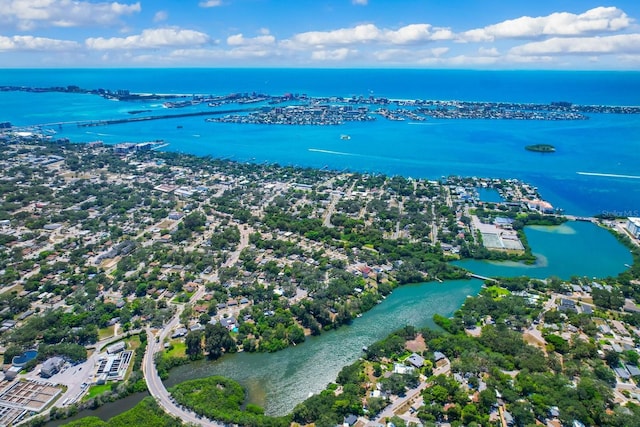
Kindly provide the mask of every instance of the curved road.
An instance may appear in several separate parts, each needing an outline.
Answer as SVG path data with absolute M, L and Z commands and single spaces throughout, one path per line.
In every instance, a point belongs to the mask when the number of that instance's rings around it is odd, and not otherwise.
M 158 343 L 155 342 L 155 337 L 148 328 L 147 331 L 147 347 L 143 363 L 143 371 L 149 392 L 155 399 L 161 408 L 166 412 L 171 415 L 179 417 L 183 422 L 206 427 L 222 427 L 222 424 L 204 418 L 200 418 L 193 412 L 179 406 L 173 401 L 158 374 L 155 366 L 153 357 L 156 352 L 161 350 L 164 338 L 168 335 L 172 328 L 178 324 L 178 314 L 172 320 L 160 333 L 160 339 Z
M 143 361 L 143 373 L 149 392 L 154 398 L 165 412 L 171 415 L 179 417 L 184 422 L 199 426 L 212 427 L 223 427 L 223 424 L 199 416 L 193 412 L 180 406 L 172 400 L 170 394 L 162 382 L 158 374 L 154 361 L 154 357 L 155 353 L 163 350 L 164 340 L 169 334 L 179 323 L 180 314 L 184 306 L 179 306 L 171 320 L 160 329 L 157 336 L 157 340 L 149 328 L 146 329 L 147 335 L 147 346 Z M 250 230 L 240 227 L 241 236 L 240 243 L 224 264 L 225 267 L 235 264 L 238 260 L 241 252 L 248 245 Z M 193 296 L 190 301 L 197 301 L 203 297 L 205 292 L 205 288 L 202 284 Z M 217 274 L 208 275 L 207 280 L 217 280 Z

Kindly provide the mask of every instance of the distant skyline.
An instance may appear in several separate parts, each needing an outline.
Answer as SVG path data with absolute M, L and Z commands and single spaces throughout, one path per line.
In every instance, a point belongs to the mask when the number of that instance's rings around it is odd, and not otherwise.
M 616 0 L 610 3 L 587 0 L 376 0 L 141 0 L 137 1 L 39 0 L 0 0 L 0 67 L 331 67 L 513 69 L 640 70 L 640 0 Z

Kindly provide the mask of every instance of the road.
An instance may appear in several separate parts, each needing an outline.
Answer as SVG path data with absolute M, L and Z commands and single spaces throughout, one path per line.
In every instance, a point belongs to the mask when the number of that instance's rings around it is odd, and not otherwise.
M 158 352 L 163 350 L 164 341 L 171 332 L 179 323 L 180 314 L 185 306 L 180 305 L 171 320 L 162 327 L 158 332 L 156 337 L 147 327 L 147 346 L 143 362 L 143 373 L 149 392 L 154 398 L 165 412 L 171 415 L 181 418 L 183 422 L 206 427 L 221 427 L 224 425 L 205 418 L 201 418 L 196 414 L 188 409 L 184 409 L 172 400 L 170 394 L 162 382 L 158 374 L 154 361 L 154 355 Z M 250 230 L 240 227 L 241 238 L 240 242 L 235 251 L 230 254 L 223 266 L 226 267 L 233 265 L 238 261 L 241 251 L 248 246 Z M 204 285 L 200 285 L 197 291 L 195 292 L 190 301 L 193 302 L 200 300 L 204 295 L 206 290 Z M 213 273 L 206 276 L 207 280 L 213 281 L 217 280 L 217 273 Z
M 399 409 L 408 403 L 413 401 L 413 399 L 419 398 L 422 391 L 431 385 L 431 383 L 426 381 L 421 381 L 418 387 L 407 391 L 404 396 L 399 397 L 378 414 L 378 416 L 372 421 L 375 423 L 393 417 Z M 450 372 L 450 363 L 448 362 L 440 367 L 435 368 L 433 371 L 433 376 L 444 375 L 448 375 Z
M 151 331 L 147 328 L 147 347 L 143 363 L 143 372 L 149 392 L 154 398 L 161 408 L 170 415 L 179 417 L 183 422 L 206 427 L 222 427 L 223 424 L 212 421 L 205 418 L 201 418 L 192 411 L 184 409 L 173 401 L 170 395 L 159 376 L 154 363 L 154 357 L 155 353 L 162 350 L 163 340 L 169 333 L 179 322 L 179 315 L 176 315 L 159 333 L 160 340 L 156 344 L 156 339 Z

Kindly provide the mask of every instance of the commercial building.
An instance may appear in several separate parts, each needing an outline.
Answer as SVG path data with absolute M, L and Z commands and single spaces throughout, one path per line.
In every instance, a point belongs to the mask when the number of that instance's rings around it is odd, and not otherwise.
M 116 343 L 107 347 L 107 353 L 110 354 L 116 354 L 123 351 L 124 350 L 126 345 L 124 341 L 120 341 Z
M 63 358 L 57 357 L 51 357 L 45 361 L 42 365 L 40 373 L 41 377 L 48 378 L 58 373 L 65 363 Z
M 636 238 L 640 238 L 640 217 L 629 217 L 626 226 L 627 230 Z

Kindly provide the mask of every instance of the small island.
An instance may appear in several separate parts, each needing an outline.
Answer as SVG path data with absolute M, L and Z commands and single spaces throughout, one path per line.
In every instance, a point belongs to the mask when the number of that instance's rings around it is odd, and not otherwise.
M 529 145 L 525 147 L 526 150 L 534 152 L 549 153 L 555 152 L 556 150 L 554 146 L 547 144 L 537 144 L 533 145 Z

